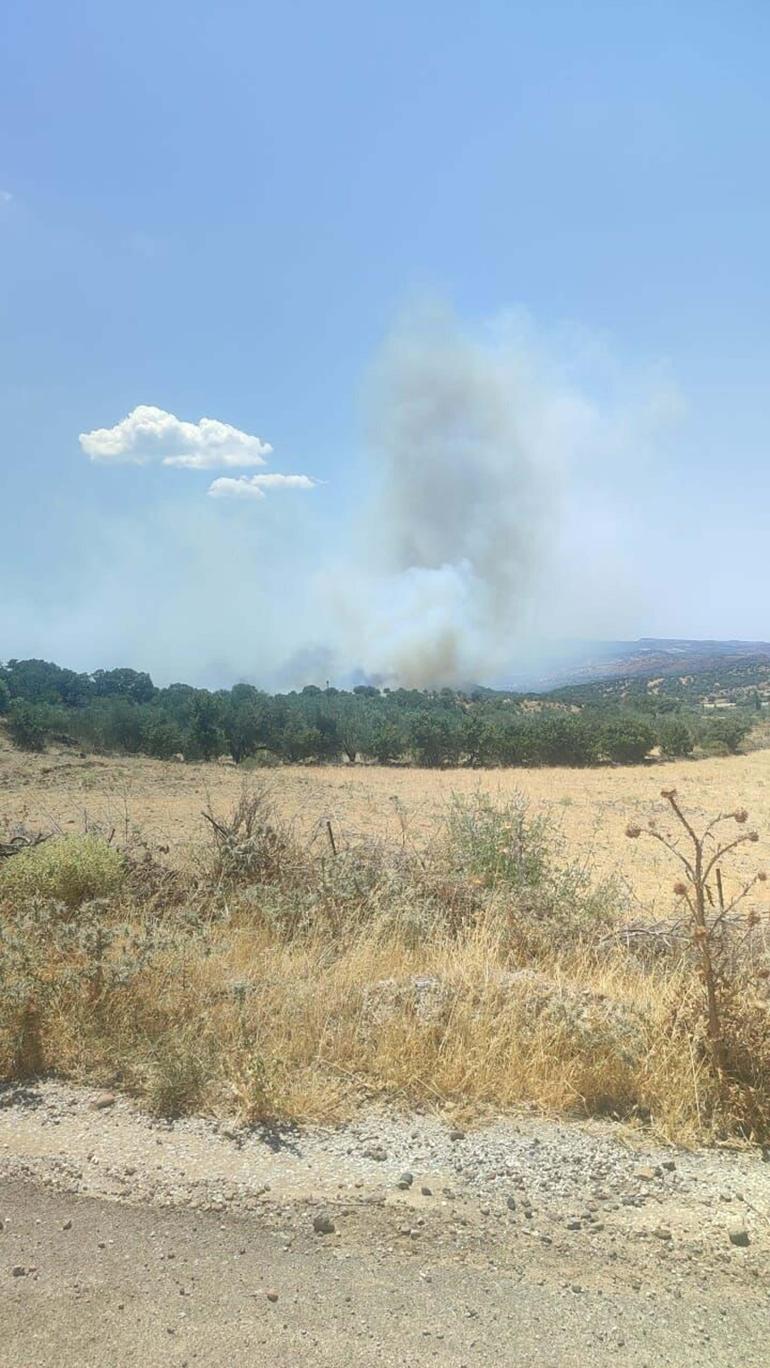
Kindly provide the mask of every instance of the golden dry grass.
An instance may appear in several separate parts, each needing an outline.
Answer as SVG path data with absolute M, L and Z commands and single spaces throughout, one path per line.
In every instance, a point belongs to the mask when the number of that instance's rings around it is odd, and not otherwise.
M 31 922 L 8 906 L 6 926 L 25 943 L 10 952 L 16 978 L 0 1012 L 0 1075 L 43 1070 L 123 1086 L 166 1114 L 197 1109 L 303 1121 L 339 1119 L 373 1096 L 479 1112 L 524 1103 L 554 1111 L 650 1118 L 658 1133 L 684 1141 L 770 1128 L 770 1049 L 766 999 L 741 985 L 735 1030 L 751 1056 L 754 1080 L 728 1110 L 709 1072 L 697 980 L 677 958 L 645 960 L 582 932 L 581 908 L 594 909 L 583 882 L 587 858 L 595 878 L 621 872 L 655 916 L 672 911 L 671 872 L 652 843 L 626 841 L 626 823 L 660 805 L 661 783 L 678 783 L 689 806 L 713 811 L 745 804 L 761 830 L 770 757 L 762 752 L 738 759 L 624 770 L 440 773 L 393 769 L 280 769 L 266 776 L 287 844 L 283 867 L 233 881 L 213 851 L 202 807 L 225 814 L 242 789 L 243 774 L 224 767 L 75 759 L 62 753 L 30 758 L 7 752 L 0 757 L 0 819 L 70 832 L 99 823 L 130 848 L 137 830 L 180 871 L 176 885 L 154 884 L 155 866 L 136 869 L 128 886 L 92 923 Z M 553 905 L 454 862 L 445 827 L 449 799 L 459 793 L 472 814 L 485 794 L 503 806 L 517 792 L 557 820 L 565 836 L 559 859 L 578 861 L 583 872 L 568 874 Z M 424 1014 L 407 990 L 397 1010 L 372 1018 L 371 988 L 388 980 L 408 988 L 416 975 L 436 982 L 445 996 L 440 1012 Z M 115 941 L 102 953 L 106 970 L 93 977 L 94 937 L 111 927 Z M 525 968 L 534 970 L 533 989 L 509 991 L 500 976 Z M 325 821 L 336 831 L 340 856 L 331 856 Z M 747 856 L 754 869 L 766 840 Z M 109 974 L 126 960 L 124 978 Z
M 600 970 L 590 955 L 540 957 L 537 970 L 572 993 L 586 992 L 643 1019 L 638 1052 L 628 1056 L 608 1016 L 606 1032 L 583 1039 L 566 1018 L 532 1017 L 531 1002 L 496 992 L 495 968 L 508 961 L 494 914 L 457 938 L 429 928 L 424 945 L 409 944 L 395 927 L 384 934 L 366 928 L 335 949 L 324 932 L 291 942 L 254 924 L 229 925 L 214 932 L 203 954 L 200 944 L 163 953 L 126 988 L 99 1002 L 72 985 L 54 994 L 36 1022 L 20 1064 L 78 1079 L 119 1084 L 164 1113 L 204 1110 L 254 1119 L 333 1122 L 351 1114 L 362 1101 L 377 1098 L 460 1109 L 467 1117 L 524 1103 L 551 1112 L 651 1117 L 658 1133 L 683 1141 L 707 1137 L 712 1131 L 713 1092 L 703 1061 L 669 1037 L 671 1009 L 690 989 L 683 974 L 645 972 L 619 955 L 608 956 Z M 367 995 L 373 984 L 409 982 L 414 975 L 429 976 L 451 991 L 449 1012 L 432 1019 L 405 1005 L 384 1019 L 368 1017 Z
M 266 772 L 273 802 L 304 840 L 316 838 L 328 818 L 344 836 L 401 840 L 404 829 L 415 845 L 425 845 L 439 827 L 451 796 L 484 793 L 503 803 L 520 792 L 534 811 L 549 812 L 563 833 L 567 849 L 575 858 L 588 859 L 599 878 L 617 875 L 627 887 L 631 905 L 653 916 L 666 915 L 671 909 L 670 872 L 662 853 L 650 845 L 629 846 L 623 835 L 628 822 L 645 818 L 658 802 L 661 787 L 676 787 L 697 816 L 746 805 L 762 839 L 753 852 L 739 856 L 733 867 L 736 880 L 753 872 L 757 860 L 770 866 L 770 749 L 742 756 L 655 764 L 647 766 L 590 769 L 426 770 L 392 767 L 284 767 Z M 215 810 L 227 810 L 236 800 L 244 779 L 243 770 L 216 764 L 175 764 L 130 757 L 81 759 L 70 751 L 25 756 L 0 742 L 0 826 L 22 820 L 35 829 L 81 830 L 95 822 L 122 839 L 135 828 L 155 844 L 168 847 L 168 860 L 182 865 L 206 835 L 201 810 L 210 800 Z

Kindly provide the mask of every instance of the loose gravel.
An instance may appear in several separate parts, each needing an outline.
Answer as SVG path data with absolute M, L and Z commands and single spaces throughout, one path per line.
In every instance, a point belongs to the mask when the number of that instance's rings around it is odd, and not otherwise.
M 55 1235 L 67 1250 L 78 1247 L 83 1210 L 96 1203 L 108 1235 L 94 1244 L 93 1259 L 110 1249 L 132 1210 L 215 1222 L 235 1240 L 267 1239 L 270 1249 L 296 1258 L 301 1299 L 309 1250 L 334 1262 L 359 1259 L 381 1289 L 392 1279 L 404 1288 L 444 1270 L 470 1317 L 478 1311 L 482 1273 L 511 1287 L 523 1280 L 546 1300 L 580 1299 L 585 1316 L 604 1327 L 586 1363 L 614 1362 L 624 1335 L 605 1323 L 609 1309 L 627 1315 L 627 1298 L 637 1298 L 666 1328 L 659 1354 L 628 1362 L 689 1363 L 707 1351 L 714 1363 L 765 1364 L 770 1320 L 770 1166 L 758 1151 L 676 1150 L 653 1144 L 643 1132 L 609 1123 L 558 1122 L 523 1113 L 463 1129 L 440 1115 L 371 1110 L 341 1128 L 247 1128 L 199 1118 L 160 1123 L 120 1096 L 46 1082 L 0 1092 L 0 1288 L 34 1288 L 62 1271 L 46 1240 L 6 1194 L 29 1193 L 29 1209 L 56 1210 Z M 382 1356 L 349 1356 L 349 1362 L 409 1363 L 414 1349 L 382 1304 Z M 433 1308 L 429 1355 L 441 1363 L 484 1363 L 468 1340 L 464 1359 L 444 1345 Z M 262 1302 L 268 1307 L 283 1301 L 272 1253 L 260 1285 Z M 517 1362 L 570 1363 L 571 1357 L 549 1358 L 548 1326 L 544 1326 L 540 1359 L 519 1343 Z M 2 1357 L 0 1363 L 52 1364 L 51 1357 Z M 458 1306 L 451 1298 L 444 1305 L 445 1320 L 455 1320 Z M 345 1364 L 343 1348 L 317 1361 Z M 348 1295 L 358 1301 L 353 1271 L 347 1271 Z M 485 1341 L 491 1355 L 499 1354 L 494 1337 Z M 465 1284 L 448 1271 L 465 1270 Z M 501 1326 L 510 1313 L 498 1307 Z M 70 1354 L 69 1363 L 92 1362 Z

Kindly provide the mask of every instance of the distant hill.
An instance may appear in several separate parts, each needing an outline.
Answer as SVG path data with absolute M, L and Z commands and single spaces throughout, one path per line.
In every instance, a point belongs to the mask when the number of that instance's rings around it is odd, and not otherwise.
M 770 671 L 770 642 L 760 642 L 643 638 L 636 641 L 574 643 L 562 656 L 554 652 L 549 663 L 528 673 L 513 674 L 510 681 L 513 688 L 543 691 L 606 680 L 698 675 L 711 675 L 720 680 L 727 672 L 737 680 L 738 675 L 744 676 L 741 682 L 747 685 L 762 683 Z

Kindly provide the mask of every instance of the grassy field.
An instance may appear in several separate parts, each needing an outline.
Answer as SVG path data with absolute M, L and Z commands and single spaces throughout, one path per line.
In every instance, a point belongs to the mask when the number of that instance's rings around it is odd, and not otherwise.
M 767 882 L 752 886 L 718 972 L 728 1076 L 716 1076 L 707 1036 L 697 943 L 644 936 L 629 943 L 627 925 L 683 915 L 669 854 L 653 840 L 627 840 L 626 829 L 666 810 L 660 789 L 676 786 L 695 823 L 726 810 L 730 838 L 759 829 L 723 862 L 726 899 L 765 865 L 768 854 L 770 756 L 766 751 L 729 759 L 622 769 L 453 772 L 366 768 L 285 768 L 246 774 L 231 767 L 73 756 L 72 751 L 30 756 L 0 751 L 0 845 L 18 830 L 53 832 L 55 838 L 0 863 L 0 1078 L 47 1072 L 124 1088 L 166 1116 L 192 1110 L 299 1121 L 340 1119 L 373 1096 L 478 1114 L 519 1104 L 635 1120 L 678 1140 L 770 1136 L 770 1034 Z
M 82 831 L 95 824 L 125 840 L 130 830 L 163 847 L 168 861 L 181 866 L 208 836 L 201 809 L 228 810 L 237 799 L 246 777 L 268 784 L 273 804 L 305 844 L 326 840 L 327 819 L 342 839 L 374 838 L 400 843 L 405 838 L 422 849 L 441 827 L 450 798 L 483 793 L 502 803 L 521 793 L 533 812 L 547 812 L 562 835 L 568 856 L 589 863 L 597 878 L 617 876 L 625 888 L 631 914 L 665 915 L 672 907 L 668 863 L 660 850 L 649 843 L 628 844 L 623 833 L 629 821 L 646 820 L 660 805 L 660 788 L 676 787 L 690 810 L 705 815 L 746 805 L 761 842 L 750 854 L 739 853 L 731 867 L 737 879 L 748 874 L 762 859 L 770 866 L 770 749 L 725 758 L 594 769 L 426 770 L 392 767 L 288 767 L 247 773 L 230 765 L 169 763 L 139 758 L 79 757 L 70 750 L 26 756 L 0 742 L 0 830 L 21 820 L 38 830 Z

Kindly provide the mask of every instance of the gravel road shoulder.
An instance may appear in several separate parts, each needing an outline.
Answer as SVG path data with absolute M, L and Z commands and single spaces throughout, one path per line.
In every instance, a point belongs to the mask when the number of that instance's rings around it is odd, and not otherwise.
M 120 1097 L 48 1083 L 0 1092 L 0 1283 L 3 1365 L 204 1364 L 468 1364 L 607 1365 L 766 1364 L 770 1329 L 770 1165 L 757 1153 L 675 1151 L 651 1145 L 638 1133 L 608 1124 L 558 1123 L 523 1114 L 464 1131 L 434 1116 L 375 1111 L 335 1130 L 245 1130 L 200 1119 L 158 1124 Z

